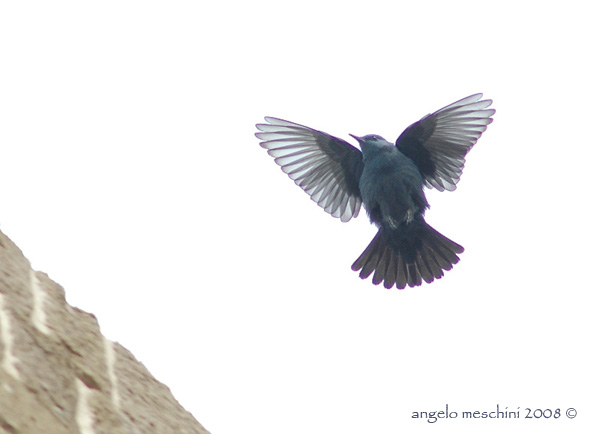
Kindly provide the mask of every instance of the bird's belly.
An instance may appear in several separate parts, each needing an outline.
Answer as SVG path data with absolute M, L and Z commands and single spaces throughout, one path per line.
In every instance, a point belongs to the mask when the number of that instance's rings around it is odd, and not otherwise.
M 359 185 L 365 208 L 372 222 L 379 226 L 384 226 L 393 229 L 404 223 L 409 223 L 417 216 L 422 215 L 426 206 L 420 174 L 414 174 L 409 170 L 401 170 L 397 167 L 392 170 L 365 170 Z

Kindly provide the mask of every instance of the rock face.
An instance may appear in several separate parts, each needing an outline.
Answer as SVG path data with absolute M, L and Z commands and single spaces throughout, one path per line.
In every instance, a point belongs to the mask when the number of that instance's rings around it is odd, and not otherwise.
M 80 433 L 84 434 L 167 433 L 209 433 L 174 398 L 166 386 L 158 382 L 130 352 L 117 343 L 109 341 L 101 335 L 97 321 L 93 315 L 66 304 L 64 290 L 44 273 L 33 271 L 21 251 L 0 231 L 0 433 L 23 434 Z

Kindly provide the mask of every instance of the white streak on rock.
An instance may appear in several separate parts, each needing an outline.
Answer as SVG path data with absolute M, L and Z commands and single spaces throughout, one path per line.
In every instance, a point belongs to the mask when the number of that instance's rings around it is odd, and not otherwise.
M 44 304 L 46 297 L 46 292 L 42 289 L 38 278 L 34 270 L 30 270 L 30 285 L 33 297 L 32 324 L 40 331 L 45 334 L 49 334 L 50 330 L 47 325 L 47 317 L 44 308 Z
M 0 292 L 0 341 L 2 342 L 3 352 L 1 355 L 2 360 L 1 365 L 4 370 L 16 379 L 19 379 L 19 373 L 16 367 L 16 364 L 18 360 L 13 353 L 13 336 L 11 330 L 11 321 L 9 313 L 5 308 L 4 301 L 4 295 Z
M 115 356 L 114 343 L 111 341 L 105 338 L 104 343 L 105 352 L 108 374 L 109 379 L 111 383 L 111 398 L 116 410 L 120 410 L 120 398 L 117 379 L 114 368 L 115 362 Z
M 78 378 L 75 379 L 78 394 L 77 399 L 76 416 L 76 420 L 81 434 L 95 434 L 93 416 L 88 403 L 88 397 L 93 392 Z

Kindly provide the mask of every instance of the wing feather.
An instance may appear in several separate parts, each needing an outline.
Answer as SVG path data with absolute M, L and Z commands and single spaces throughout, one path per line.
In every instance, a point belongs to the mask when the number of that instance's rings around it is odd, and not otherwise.
M 321 207 L 328 213 L 344 222 L 358 216 L 362 203 L 359 188 L 359 182 L 363 168 L 362 155 L 360 151 L 345 141 L 320 131 L 281 119 L 265 116 L 266 123 L 256 125 L 259 131 L 255 135 L 261 140 L 260 146 L 266 149 L 283 171 Z
M 463 170 L 466 155 L 481 136 L 491 122 L 495 110 L 487 108 L 493 103 L 489 99 L 481 100 L 482 94 L 475 94 L 455 102 L 425 117 L 408 127 L 398 138 L 396 142 L 396 147 L 416 163 L 423 176 L 425 185 L 430 188 L 435 188 L 441 191 L 446 190 L 455 190 Z

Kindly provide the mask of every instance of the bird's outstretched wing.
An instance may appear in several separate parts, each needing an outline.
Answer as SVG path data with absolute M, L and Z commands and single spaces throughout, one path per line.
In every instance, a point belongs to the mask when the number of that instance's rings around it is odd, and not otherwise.
M 487 109 L 492 104 L 492 100 L 481 100 L 482 94 L 476 94 L 455 102 L 433 113 L 426 116 L 419 121 L 409 126 L 396 140 L 396 147 L 405 155 L 414 161 L 423 175 L 424 183 L 429 188 L 433 187 L 440 191 L 447 190 L 455 190 L 463 169 L 466 155 L 480 137 L 492 120 L 491 116 L 495 113 L 495 109 Z
M 265 117 L 267 124 L 256 124 L 259 131 L 255 134 L 261 141 L 260 145 L 267 150 L 286 174 L 329 214 L 346 222 L 358 215 L 362 204 L 359 188 L 359 182 L 363 167 L 362 152 L 343 140 L 324 133 L 295 123 L 272 117 Z

